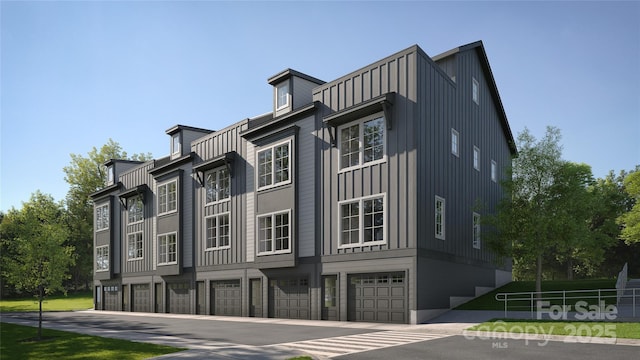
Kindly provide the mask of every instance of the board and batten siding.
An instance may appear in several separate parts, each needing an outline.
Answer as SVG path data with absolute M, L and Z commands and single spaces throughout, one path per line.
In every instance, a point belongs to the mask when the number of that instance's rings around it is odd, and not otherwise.
M 240 122 L 204 137 L 192 143 L 192 150 L 202 162 L 223 156 L 229 152 L 236 152 L 235 160 L 231 164 L 232 171 L 231 184 L 231 197 L 227 200 L 206 205 L 206 197 L 205 188 L 195 180 L 197 175 L 194 174 L 194 232 L 195 266 L 200 267 L 235 264 L 241 263 L 245 261 L 246 244 L 244 240 L 247 236 L 247 219 L 245 213 L 248 183 L 252 182 L 251 175 L 247 174 L 247 167 L 244 162 L 247 157 L 247 142 L 240 136 L 240 132 L 246 129 L 246 122 Z M 206 225 L 205 219 L 211 215 L 228 213 L 230 222 L 230 247 L 221 249 L 205 251 Z
M 500 179 L 504 179 L 506 168 L 511 164 L 511 155 L 499 116 L 498 105 L 493 100 L 488 83 L 492 80 L 486 77 L 476 51 L 472 49 L 457 53 L 445 62 L 448 71 L 456 74 L 455 83 L 429 58 L 421 58 L 419 62 L 420 75 L 418 90 L 420 100 L 418 132 L 422 141 L 418 153 L 418 183 L 424 186 L 419 189 L 419 202 L 426 205 L 418 209 L 419 225 L 419 247 L 487 264 L 492 263 L 496 258 L 481 241 L 481 249 L 473 249 L 473 211 L 484 216 L 494 211 L 503 194 L 500 182 L 491 181 L 491 160 L 497 161 L 500 172 Z M 445 240 L 435 238 L 435 195 L 445 199 Z M 459 157 L 451 153 L 451 132 L 453 128 L 459 133 Z M 472 99 L 472 77 L 480 84 L 480 100 L 478 105 Z M 480 150 L 480 171 L 474 169 L 473 162 L 474 145 Z
M 154 270 L 154 256 L 156 251 L 154 245 L 154 240 L 156 236 L 154 225 L 155 197 L 152 192 L 155 188 L 155 181 L 148 171 L 153 168 L 154 162 L 150 161 L 143 164 L 136 168 L 121 175 L 119 180 L 122 182 L 125 191 L 146 184 L 149 188 L 144 195 L 143 212 L 143 221 L 132 224 L 128 224 L 128 210 L 124 208 L 121 209 L 121 217 L 123 225 L 120 234 L 122 248 L 120 255 L 123 260 L 123 276 L 134 276 L 138 273 L 142 273 Z M 142 259 L 128 260 L 128 234 L 142 232 L 143 246 L 143 255 Z
M 415 182 L 416 156 L 416 139 L 414 133 L 414 121 L 416 102 L 416 58 L 421 51 L 416 45 L 364 68 L 315 89 L 314 100 L 324 104 L 324 116 L 359 104 L 377 96 L 392 92 L 396 93 L 392 110 L 392 128 L 386 132 L 386 162 L 349 170 L 341 171 L 339 165 L 339 147 L 331 147 L 330 129 L 326 127 L 319 131 L 318 136 L 322 144 L 321 164 L 319 178 L 322 202 L 320 228 L 321 226 L 322 255 L 369 252 L 392 249 L 416 248 L 416 186 Z M 386 244 L 338 249 L 339 233 L 339 201 L 373 195 L 383 192 L 386 196 L 385 221 L 387 225 Z
M 298 255 L 301 257 L 315 256 L 315 219 L 316 199 L 315 186 L 316 176 L 315 172 L 316 156 L 316 148 L 315 143 L 316 139 L 315 116 L 312 116 L 297 122 L 299 129 L 297 145 L 298 149 L 295 153 L 298 155 L 297 164 L 297 187 L 298 195 L 297 199 L 298 219 Z

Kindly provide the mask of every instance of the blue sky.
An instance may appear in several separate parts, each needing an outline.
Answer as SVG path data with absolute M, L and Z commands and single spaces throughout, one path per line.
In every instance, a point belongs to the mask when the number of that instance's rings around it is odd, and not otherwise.
M 591 164 L 595 177 L 603 177 L 610 171 L 630 170 L 640 163 L 640 2 L 216 2 L 78 1 L 0 2 L 1 17 L 1 144 L 0 211 L 17 208 L 37 189 L 63 201 L 68 189 L 62 168 L 70 163 L 70 153 L 85 155 L 93 146 L 100 147 L 111 137 L 129 153 L 151 152 L 155 158 L 169 153 L 169 139 L 164 131 L 176 124 L 215 129 L 271 110 L 271 88 L 266 79 L 286 68 L 293 68 L 327 82 L 416 43 L 432 56 L 473 41 L 483 40 L 514 136 L 527 127 L 538 137 L 543 137 L 547 124 L 561 128 L 564 159 Z

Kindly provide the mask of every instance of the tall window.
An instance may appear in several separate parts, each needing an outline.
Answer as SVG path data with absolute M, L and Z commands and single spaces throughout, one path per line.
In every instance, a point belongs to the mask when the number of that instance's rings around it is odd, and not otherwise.
M 280 184 L 286 183 L 290 181 L 290 141 L 279 144 L 258 152 L 258 187 L 261 188 L 273 186 Z
M 109 247 L 108 245 L 106 246 L 102 246 L 96 247 L 96 271 L 108 271 L 109 269 Z
M 113 165 L 111 165 L 107 167 L 107 185 L 113 185 L 115 180 L 115 170 Z
M 144 207 L 141 196 L 135 196 L 127 199 L 128 217 L 128 223 L 131 224 L 139 222 L 143 220 L 144 216 Z
M 480 236 L 481 232 L 480 225 L 480 215 L 474 212 L 473 215 L 473 248 L 480 249 L 480 243 L 481 239 Z
M 340 138 L 340 166 L 342 169 L 385 159 L 385 129 L 383 117 L 377 117 L 370 120 L 361 121 L 357 123 L 340 128 L 339 134 Z
M 172 135 L 171 144 L 171 150 L 172 158 L 176 158 L 175 157 L 180 155 L 181 153 L 181 142 L 180 133 L 175 133 L 177 134 Z
M 258 216 L 258 254 L 268 254 L 287 253 L 291 252 L 290 235 L 290 211 L 282 212 Z
M 453 155 L 458 156 L 459 156 L 459 133 L 455 129 L 451 129 L 451 151 Z
M 479 83 L 474 77 L 472 80 L 472 97 L 473 101 L 477 104 L 479 104 Z
M 474 169 L 479 171 L 480 169 L 480 151 L 478 147 L 474 146 L 473 153 L 473 163 Z
M 205 181 L 206 203 L 210 203 L 228 199 L 230 196 L 230 179 L 229 172 L 227 167 L 223 167 L 207 172 L 205 176 Z
M 110 214 L 109 213 L 109 204 L 106 204 L 96 207 L 96 212 L 95 227 L 96 231 L 107 230 L 109 227 Z
M 128 234 L 128 260 L 135 260 L 143 258 L 143 232 L 137 232 L 135 233 Z
M 276 110 L 279 110 L 288 106 L 289 98 L 289 87 L 288 83 L 284 83 L 276 87 Z
M 175 232 L 170 234 L 164 234 L 158 236 L 158 265 L 167 264 L 172 264 L 177 263 L 177 236 Z
M 497 172 L 497 164 L 493 159 L 491 162 L 491 179 L 493 182 L 497 182 L 498 175 Z
M 205 223 L 205 250 L 225 248 L 230 246 L 230 227 L 229 214 L 224 214 L 216 215 L 206 218 Z
M 385 196 L 376 195 L 376 196 L 350 200 L 341 202 L 339 205 L 340 226 L 339 243 L 340 247 L 346 247 L 381 244 L 385 242 Z
M 175 180 L 164 184 L 158 185 L 158 215 L 166 213 L 173 212 L 177 210 L 177 180 Z
M 435 201 L 435 237 L 444 240 L 445 238 L 445 199 L 440 197 L 436 196 Z

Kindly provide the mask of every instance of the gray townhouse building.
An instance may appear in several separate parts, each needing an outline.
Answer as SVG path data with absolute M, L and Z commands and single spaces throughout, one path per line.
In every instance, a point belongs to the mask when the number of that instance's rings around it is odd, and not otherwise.
M 422 323 L 464 300 L 511 281 L 510 259 L 498 259 L 482 242 L 481 217 L 493 212 L 504 194 L 500 184 L 517 151 L 482 42 L 474 42 L 431 58 L 419 46 L 412 46 L 328 83 L 288 68 L 267 80 L 273 87 L 273 109 L 269 113 L 243 120 L 216 131 L 178 125 L 167 130 L 170 156 L 144 162 L 113 159 L 105 164 L 109 173 L 106 187 L 92 194 L 95 210 L 94 235 L 94 260 L 95 309 L 102 310 L 404 323 Z

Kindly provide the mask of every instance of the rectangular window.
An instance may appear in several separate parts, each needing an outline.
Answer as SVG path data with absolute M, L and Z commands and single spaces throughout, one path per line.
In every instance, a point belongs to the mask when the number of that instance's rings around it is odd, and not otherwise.
M 131 197 L 127 199 L 128 217 L 128 223 L 132 224 L 143 221 L 144 216 L 144 207 L 141 196 L 134 196 L 136 197 Z
M 276 87 L 276 110 L 279 110 L 288 106 L 289 100 L 289 87 L 288 83 L 284 83 Z
M 107 185 L 113 185 L 115 180 L 115 170 L 113 165 L 107 167 Z
M 473 153 L 473 163 L 474 169 L 479 171 L 480 169 L 480 151 L 478 147 L 474 146 Z
M 357 166 L 373 162 L 383 161 L 385 157 L 386 137 L 386 130 L 384 117 L 376 116 L 377 117 L 362 120 L 358 123 L 339 128 L 340 144 L 340 165 L 341 169 Z
M 108 271 L 109 269 L 109 247 L 108 245 L 106 246 L 102 246 L 96 247 L 96 271 Z
M 275 213 L 258 216 L 258 255 L 284 253 L 291 253 L 290 228 L 290 211 Z
M 143 233 L 141 232 L 134 233 L 128 234 L 128 260 L 137 260 L 143 258 Z
M 385 235 L 386 231 L 385 216 L 385 194 L 356 199 L 339 202 L 339 243 L 340 247 L 349 247 L 369 245 L 377 245 L 386 243 Z
M 157 190 L 158 196 L 158 215 L 177 211 L 177 180 L 173 180 L 173 181 L 159 185 Z
M 472 95 L 473 101 L 477 104 L 479 104 L 479 83 L 474 77 L 472 80 Z
M 491 179 L 493 182 L 497 182 L 498 175 L 497 174 L 497 164 L 493 159 L 491 162 Z
M 205 175 L 205 182 L 206 204 L 229 199 L 230 197 L 230 179 L 229 172 L 227 167 L 223 167 L 207 172 Z
M 459 156 L 459 132 L 452 128 L 451 131 L 451 151 L 453 155 L 458 156 Z
M 177 237 L 176 233 L 172 233 L 168 234 L 158 235 L 158 264 L 160 265 L 173 264 L 177 263 Z
M 96 207 L 96 212 L 95 227 L 96 231 L 100 231 L 109 229 L 110 214 L 109 209 L 109 204 L 106 204 Z
M 290 159 L 291 157 L 290 148 L 291 141 L 279 144 L 258 152 L 258 188 L 265 188 L 291 182 L 290 181 Z
M 181 144 L 180 133 L 175 133 L 177 134 L 172 135 L 171 146 L 171 150 L 172 158 L 176 158 L 175 157 L 180 155 L 181 153 Z
M 207 217 L 205 221 L 205 250 L 211 250 L 224 248 L 228 248 L 230 245 L 230 224 L 229 213 Z
M 444 240 L 445 238 L 445 199 L 437 196 L 435 198 L 435 237 Z
M 473 215 L 473 248 L 480 249 L 480 243 L 481 239 L 480 236 L 481 232 L 480 225 L 480 215 L 474 212 Z

